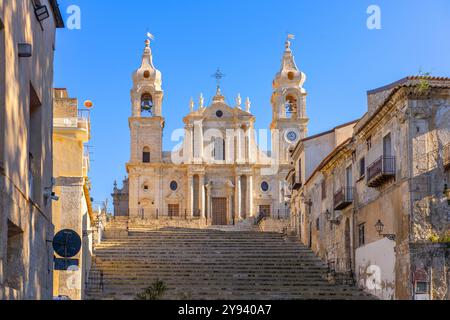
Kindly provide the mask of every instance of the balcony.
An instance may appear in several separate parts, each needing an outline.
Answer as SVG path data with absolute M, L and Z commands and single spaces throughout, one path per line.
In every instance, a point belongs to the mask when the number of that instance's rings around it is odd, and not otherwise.
M 367 169 L 368 182 L 367 183 L 369 187 L 376 188 L 382 185 L 386 182 L 390 180 L 395 178 L 396 166 L 396 158 L 392 156 L 382 156 L 371 165 Z
M 349 206 L 353 203 L 353 195 L 354 189 L 351 187 L 344 187 L 334 194 L 334 209 L 339 211 L 344 209 Z
M 302 187 L 302 182 L 301 184 L 300 179 L 298 179 L 296 174 L 294 172 L 294 174 L 292 178 L 292 190 L 297 190 L 297 191 L 301 189 Z
M 449 144 L 444 147 L 443 157 L 443 161 L 445 170 L 450 170 L 450 144 Z

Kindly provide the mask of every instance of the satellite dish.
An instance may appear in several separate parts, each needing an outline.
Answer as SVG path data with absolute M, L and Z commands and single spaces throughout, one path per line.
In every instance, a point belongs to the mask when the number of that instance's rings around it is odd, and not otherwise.
M 81 246 L 81 239 L 79 235 L 75 231 L 66 229 L 61 231 L 56 234 L 53 240 L 53 248 L 56 253 L 60 256 L 64 258 L 71 258 L 75 256 L 80 252 Z
M 93 104 L 94 105 L 92 101 L 90 100 L 86 100 L 84 103 L 84 108 L 85 106 L 88 110 L 89 109 L 93 108 Z

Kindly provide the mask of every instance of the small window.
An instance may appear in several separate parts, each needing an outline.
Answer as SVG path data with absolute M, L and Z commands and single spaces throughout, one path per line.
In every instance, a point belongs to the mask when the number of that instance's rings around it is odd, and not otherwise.
M 145 79 L 148 79 L 150 76 L 150 72 L 147 70 L 146 70 L 143 75 Z
M 365 223 L 359 225 L 359 246 L 361 247 L 365 245 Z
M 325 200 L 327 198 L 326 185 L 326 180 L 323 180 L 321 184 L 321 188 L 322 200 Z
M 293 81 L 295 76 L 294 72 L 289 72 L 288 75 L 288 79 L 292 81 L 292 79 Z
M 143 151 L 143 163 L 150 163 L 151 158 L 150 155 L 150 149 L 147 147 L 145 147 Z
M 418 294 L 428 294 L 429 292 L 429 287 L 428 282 L 422 281 L 417 281 L 416 284 L 415 293 Z
M 149 190 L 149 186 L 148 185 L 144 185 L 143 188 L 145 192 L 148 192 Z
M 219 118 L 222 118 L 224 114 L 223 111 L 219 110 L 216 112 L 216 116 Z
M 316 223 L 316 227 L 317 231 L 320 231 L 320 218 L 321 217 L 317 218 Z
M 265 181 L 261 183 L 261 190 L 264 192 L 268 192 L 270 188 L 269 183 Z
M 170 189 L 173 191 L 177 191 L 178 187 L 178 183 L 176 181 L 172 181 L 170 184 Z
M 360 178 L 363 178 L 364 177 L 366 173 L 366 168 L 365 159 L 364 157 L 360 159 L 359 168 L 359 172 Z
M 367 150 L 371 150 L 372 146 L 372 137 L 369 137 L 366 141 L 367 146 Z

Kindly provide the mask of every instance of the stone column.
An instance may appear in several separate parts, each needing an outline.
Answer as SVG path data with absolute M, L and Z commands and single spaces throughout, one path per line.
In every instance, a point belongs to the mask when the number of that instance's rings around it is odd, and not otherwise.
M 233 203 L 232 199 L 233 191 L 230 191 L 227 198 L 227 214 L 228 220 L 227 218 L 227 223 L 230 224 L 233 222 Z
M 241 191 L 242 191 L 241 184 L 241 177 L 238 175 L 236 175 L 235 180 L 235 205 L 234 203 L 236 219 L 240 220 L 242 219 L 241 204 L 241 198 L 242 200 Z
M 193 210 L 194 202 L 194 182 L 193 175 L 189 174 L 188 177 L 188 189 L 187 202 L 188 202 L 187 206 L 187 210 L 188 216 L 193 217 L 194 215 L 194 208 Z
M 247 218 L 252 217 L 254 216 L 253 207 L 253 176 L 251 175 L 247 175 L 247 198 L 246 196 L 247 204 L 246 206 L 247 210 Z
M 208 209 L 206 213 L 206 215 L 208 218 L 208 224 L 211 224 L 212 214 L 212 187 L 211 183 L 209 183 L 206 188 L 207 188 L 207 192 L 208 194 L 207 199 L 208 205 Z
M 194 138 L 195 142 L 194 156 L 195 160 L 193 160 L 197 163 L 201 163 L 203 162 L 204 150 L 204 145 L 203 128 L 202 124 L 200 121 L 196 121 L 194 125 Z
M 193 136 L 193 127 L 189 125 L 188 124 L 185 128 L 185 132 L 184 147 L 183 151 L 184 153 L 184 164 L 188 164 L 192 163 L 193 155 L 192 134 Z
M 199 204 L 200 216 L 203 218 L 205 218 L 205 174 L 199 174 L 199 187 L 198 194 L 199 198 L 198 200 Z
M 251 163 L 252 154 L 251 153 L 251 129 L 252 128 L 248 127 L 245 133 L 245 145 L 244 149 L 245 151 L 245 157 L 246 163 Z

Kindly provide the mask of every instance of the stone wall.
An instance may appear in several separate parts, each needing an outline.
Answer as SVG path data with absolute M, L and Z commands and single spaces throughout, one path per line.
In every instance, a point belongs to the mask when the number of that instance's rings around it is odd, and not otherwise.
M 282 233 L 287 232 L 290 225 L 290 219 L 282 219 L 266 218 L 260 223 L 259 228 L 261 232 L 273 232 Z

